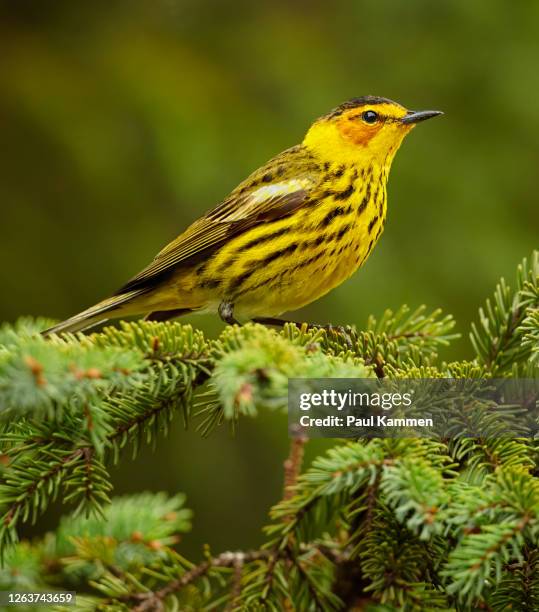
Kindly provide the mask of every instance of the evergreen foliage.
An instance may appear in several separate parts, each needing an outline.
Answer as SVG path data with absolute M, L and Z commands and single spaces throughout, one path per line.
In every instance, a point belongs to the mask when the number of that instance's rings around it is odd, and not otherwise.
M 539 510 L 538 441 L 500 436 L 499 424 L 487 411 L 481 416 L 482 438 L 460 437 L 452 440 L 398 439 L 339 441 L 301 473 L 302 437 L 292 439 L 283 498 L 270 511 L 270 523 L 265 529 L 266 543 L 260 550 L 214 553 L 206 550 L 196 563 L 181 557 L 181 534 L 191 529 L 191 515 L 181 494 L 144 493 L 128 497 L 111 497 L 110 465 L 136 454 L 141 444 L 157 444 L 175 417 L 194 424 L 203 433 L 266 409 L 286 411 L 288 377 L 338 377 L 439 378 L 537 377 L 539 361 L 539 253 L 519 266 L 514 290 L 501 280 L 470 332 L 474 353 L 468 361 L 445 363 L 437 354 L 454 336 L 452 318 L 435 311 L 401 309 L 370 320 L 364 330 L 328 331 L 288 325 L 279 332 L 255 324 L 228 327 L 215 341 L 181 323 L 124 322 L 89 336 L 78 334 L 45 340 L 36 332 L 49 322 L 25 319 L 0 328 L 0 543 L 3 553 L 0 590 L 76 589 L 78 610 L 337 610 L 354 608 L 370 610 L 539 610 Z M 70 509 L 55 531 L 32 542 L 17 540 L 19 525 L 34 521 L 58 498 Z

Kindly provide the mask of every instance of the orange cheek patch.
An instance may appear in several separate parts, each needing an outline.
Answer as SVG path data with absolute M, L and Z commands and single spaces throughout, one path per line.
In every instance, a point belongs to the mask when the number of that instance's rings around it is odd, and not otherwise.
M 359 146 L 367 146 L 370 140 L 377 134 L 381 127 L 381 124 L 368 125 L 364 123 L 358 118 L 343 117 L 339 123 L 338 128 L 343 137 L 349 140 Z

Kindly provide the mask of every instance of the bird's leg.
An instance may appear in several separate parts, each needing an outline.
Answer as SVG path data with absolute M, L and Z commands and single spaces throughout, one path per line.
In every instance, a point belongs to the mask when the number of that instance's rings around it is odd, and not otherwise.
M 282 319 L 270 317 L 259 317 L 251 319 L 253 322 L 262 324 L 264 325 L 268 325 L 282 327 L 287 323 L 290 323 L 300 327 L 301 323 L 293 321 L 290 321 Z
M 350 349 L 352 346 L 352 341 L 350 333 L 352 332 L 352 328 L 349 326 L 335 326 L 331 324 L 325 324 L 327 325 L 312 323 L 307 323 L 308 329 L 321 329 L 327 332 L 334 332 L 342 335 Z M 253 319 L 253 322 L 259 323 L 264 325 L 268 325 L 282 327 L 287 323 L 293 324 L 300 329 L 303 323 L 299 322 L 270 317 L 259 317 Z
M 234 317 L 234 305 L 229 302 L 224 301 L 219 304 L 218 313 L 220 317 L 225 323 L 230 324 L 240 324 Z

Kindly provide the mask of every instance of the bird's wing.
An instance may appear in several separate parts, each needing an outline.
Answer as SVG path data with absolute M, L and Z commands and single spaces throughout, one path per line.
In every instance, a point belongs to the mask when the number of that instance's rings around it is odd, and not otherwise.
M 312 165 L 307 163 L 291 164 L 291 157 L 298 157 L 298 162 L 305 162 L 304 153 L 296 147 L 276 157 L 254 173 L 234 190 L 229 197 L 199 220 L 195 221 L 186 231 L 160 251 L 151 263 L 118 291 L 116 295 L 137 289 L 153 286 L 162 279 L 177 266 L 191 264 L 200 256 L 205 256 L 229 239 L 252 227 L 264 222 L 285 217 L 303 205 L 308 199 L 318 181 Z M 280 172 L 279 178 L 270 180 L 266 177 L 273 177 L 278 168 Z M 286 169 L 292 165 L 296 170 L 292 175 Z

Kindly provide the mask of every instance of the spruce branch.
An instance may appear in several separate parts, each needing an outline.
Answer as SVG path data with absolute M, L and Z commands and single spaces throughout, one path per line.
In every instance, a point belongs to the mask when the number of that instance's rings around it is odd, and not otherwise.
M 451 509 L 449 523 L 457 528 L 454 532 L 459 541 L 449 555 L 447 564 L 442 573 L 450 580 L 446 588 L 448 593 L 457 595 L 467 606 L 481 596 L 488 584 L 499 584 L 502 579 L 503 566 L 512 559 L 522 560 L 522 551 L 528 542 L 536 542 L 539 534 L 539 483 L 527 471 L 520 468 L 507 468 L 489 476 L 478 486 L 457 483 L 456 502 Z
M 514 292 L 501 281 L 493 300 L 488 301 L 472 334 L 476 358 L 449 363 L 441 362 L 437 353 L 453 338 L 453 320 L 437 311 L 400 309 L 373 320 L 362 330 L 350 330 L 348 339 L 334 331 L 287 324 L 280 332 L 259 325 L 229 326 L 215 341 L 180 323 L 125 322 L 89 336 L 69 335 L 45 341 L 35 333 L 50 322 L 26 320 L 0 327 L 0 537 L 6 569 L 0 570 L 0 584 L 4 589 L 77 588 L 79 610 L 151 610 L 196 609 L 337 610 L 363 606 L 387 610 L 466 609 L 484 607 L 522 610 L 535 609 L 539 596 L 539 577 L 536 550 L 539 534 L 538 445 L 512 404 L 477 404 L 473 415 L 459 404 L 447 407 L 446 416 L 466 434 L 454 439 L 380 439 L 339 442 L 302 470 L 304 439 L 293 436 L 285 470 L 285 491 L 271 511 L 264 543 L 258 550 L 205 554 L 200 562 L 183 558 L 181 536 L 190 529 L 191 515 L 181 495 L 144 494 L 125 498 L 111 497 L 110 465 L 120 460 L 128 449 L 135 455 L 142 443 L 156 444 L 177 416 L 188 426 L 194 418 L 204 433 L 225 422 L 233 426 L 241 418 L 258 416 L 262 410 L 285 411 L 289 377 L 391 378 L 396 379 L 454 378 L 465 379 L 467 398 L 480 378 L 536 376 L 539 351 L 538 254 L 530 262 L 521 264 Z M 32 542 L 16 542 L 21 523 L 35 521 L 50 503 L 59 497 L 74 508 L 53 533 Z M 194 415 L 192 405 L 203 384 L 206 390 Z M 508 429 L 522 435 L 518 439 L 503 435 Z M 534 407 L 537 399 L 532 393 L 525 404 Z
M 202 335 L 188 326 L 140 323 L 122 324 L 121 329 L 106 328 L 102 333 L 89 336 L 55 338 L 52 342 L 27 334 L 18 335 L 4 328 L 6 344 L 0 360 L 0 395 L 3 391 L 9 411 L 24 409 L 20 422 L 6 423 L 1 436 L 2 452 L 10 459 L 0 489 L 0 509 L 1 513 L 0 542 L 2 546 L 15 542 L 18 521 L 35 520 L 63 490 L 63 501 L 74 503 L 78 512 L 100 514 L 108 502 L 111 485 L 104 461 L 118 461 L 122 449 L 130 442 L 135 454 L 144 436 L 149 443 L 164 431 L 179 409 L 187 419 L 193 390 L 207 378 L 210 360 L 207 345 Z M 19 394 L 24 399 L 18 404 Z
M 492 299 L 487 299 L 485 306 L 479 309 L 479 322 L 472 325 L 470 338 L 480 362 L 486 364 L 493 376 L 507 374 L 514 366 L 527 361 L 537 353 L 537 346 L 534 342 L 533 321 L 539 308 L 539 251 L 533 251 L 529 261 L 525 258 L 517 268 L 516 290 L 512 291 L 503 278 L 499 281 Z M 531 324 L 531 336 L 528 335 Z
M 290 451 L 288 456 L 284 463 L 284 494 L 283 499 L 289 499 L 293 494 L 293 488 L 296 483 L 302 467 L 305 443 L 307 443 L 308 439 L 304 432 L 300 431 L 291 431 Z
M 395 369 L 431 365 L 436 362 L 439 349 L 448 345 L 453 339 L 458 338 L 460 334 L 450 333 L 456 323 L 451 315 L 442 316 L 442 312 L 439 308 L 426 315 L 426 306 L 421 306 L 412 312 L 408 306 L 404 305 L 395 312 L 389 309 L 385 311 L 380 319 L 370 316 L 365 330 L 350 332 L 352 348 L 345 346 L 336 334 L 325 335 L 324 347 L 336 354 L 352 355 L 363 359 L 365 364 L 372 367 L 379 378 L 393 375 Z
M 523 557 L 521 561 L 510 562 L 504 566 L 504 571 L 499 584 L 488 596 L 488 603 L 496 612 L 509 609 L 520 611 L 534 610 L 539 608 L 539 552 L 534 546 L 526 546 L 523 551 Z
M 5 421 L 14 417 L 28 416 L 34 419 L 61 418 L 63 411 L 79 412 L 81 405 L 88 405 L 91 399 L 122 388 L 130 388 L 136 385 L 140 379 L 139 372 L 143 366 L 143 357 L 132 350 L 121 350 L 111 347 L 98 350 L 92 347 L 77 343 L 58 339 L 54 342 L 48 342 L 40 336 L 20 336 L 0 353 L 0 420 Z
M 267 558 L 269 554 L 268 551 L 260 550 L 255 550 L 244 552 L 224 552 L 201 563 L 193 567 L 187 571 L 180 577 L 168 583 L 157 591 L 153 592 L 148 592 L 126 596 L 126 601 L 141 601 L 132 609 L 137 612 L 147 612 L 161 610 L 163 609 L 163 603 L 168 597 L 209 573 L 214 568 L 232 568 L 241 567 L 247 563 Z
M 286 411 L 288 404 L 288 379 L 294 377 L 308 377 L 367 378 L 373 376 L 372 369 L 365 366 L 363 360 L 354 356 L 325 354 L 321 342 L 326 336 L 324 331 L 307 331 L 288 324 L 281 334 L 258 324 L 247 324 L 241 327 L 235 325 L 225 329 L 214 348 L 215 365 L 210 381 L 211 392 L 206 397 L 197 414 L 201 420 L 200 427 L 205 435 L 225 419 L 233 424 L 242 416 L 257 416 L 259 409 Z

